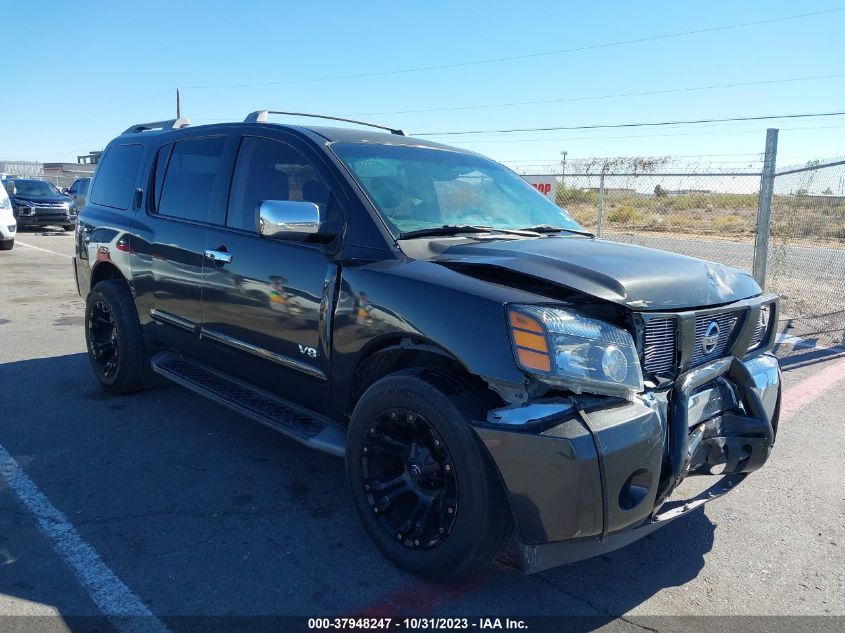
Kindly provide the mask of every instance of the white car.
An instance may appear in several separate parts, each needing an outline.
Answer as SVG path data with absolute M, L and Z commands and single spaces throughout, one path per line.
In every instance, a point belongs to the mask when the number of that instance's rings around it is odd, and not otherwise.
M 17 228 L 17 223 L 14 216 L 11 203 L 5 188 L 0 186 L 0 250 L 11 250 L 14 245 L 14 240 Z

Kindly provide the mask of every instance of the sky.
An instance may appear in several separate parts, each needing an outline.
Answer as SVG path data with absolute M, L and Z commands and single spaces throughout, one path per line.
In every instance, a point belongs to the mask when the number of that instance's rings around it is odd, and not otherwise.
M 242 120 L 251 110 L 264 109 L 315 112 L 369 120 L 419 133 L 591 125 L 845 111 L 845 7 L 829 1 L 589 2 L 385 2 L 181 1 L 111 2 L 29 2 L 3 14 L 4 96 L 0 98 L 0 160 L 75 161 L 76 155 L 99 149 L 131 124 L 175 117 L 175 88 L 182 90 L 182 114 L 196 124 Z M 676 156 L 683 161 L 737 169 L 758 165 L 767 127 L 780 127 L 778 166 L 845 155 L 845 116 L 659 127 L 478 134 L 425 137 L 480 152 L 513 166 L 529 170 L 558 165 L 564 150 L 571 165 L 597 156 Z

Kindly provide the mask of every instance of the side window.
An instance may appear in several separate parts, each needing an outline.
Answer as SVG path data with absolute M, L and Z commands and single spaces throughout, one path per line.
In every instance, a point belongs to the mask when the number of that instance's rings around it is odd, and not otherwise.
M 78 191 L 78 186 L 81 181 L 80 180 L 76 180 L 76 182 L 75 180 L 69 189 L 68 188 L 68 193 L 73 194 L 77 193 Z
M 78 180 L 76 192 L 81 195 L 83 195 L 87 193 L 89 182 L 90 184 L 90 179 L 87 178 Z
M 90 199 L 93 204 L 101 205 L 123 210 L 128 209 L 132 199 L 135 182 L 142 155 L 143 146 L 139 144 L 130 144 L 126 145 L 116 145 L 109 148 L 98 167 Z
M 160 214 L 189 220 L 208 221 L 215 188 L 219 178 L 223 178 L 219 168 L 226 141 L 225 135 L 180 141 L 174 144 L 167 165 L 160 191 L 157 195 L 159 199 L 157 209 Z
M 320 209 L 321 217 L 325 217 L 329 196 L 329 190 L 308 160 L 294 148 L 282 142 L 258 137 L 244 137 L 241 142 L 236 164 L 228 206 L 227 226 L 257 232 L 258 208 L 263 200 L 309 201 L 317 204 Z

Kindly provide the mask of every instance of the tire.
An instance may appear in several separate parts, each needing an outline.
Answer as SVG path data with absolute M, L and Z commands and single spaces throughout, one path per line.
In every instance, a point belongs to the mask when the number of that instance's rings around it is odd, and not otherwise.
M 63 230 L 66 232 L 70 232 L 75 230 L 76 226 L 75 224 L 67 224 L 62 226 Z
M 346 470 L 355 507 L 368 534 L 386 557 L 397 566 L 413 574 L 434 580 L 445 580 L 470 574 L 488 563 L 509 539 L 513 524 L 502 483 L 489 455 L 469 425 L 475 414 L 475 397 L 464 389 L 455 390 L 448 377 L 433 370 L 410 370 L 388 375 L 369 387 L 356 406 L 349 425 L 346 458 Z M 418 439 L 413 450 L 428 452 L 404 462 L 397 456 L 394 438 L 405 432 Z M 423 499 L 428 499 L 431 485 L 436 488 L 429 510 L 411 527 Z M 400 479 L 404 482 L 396 486 L 384 485 Z
M 125 281 L 112 279 L 97 283 L 86 299 L 85 322 L 85 333 L 89 359 L 96 378 L 104 389 L 113 393 L 128 393 L 146 388 L 150 383 L 149 357 L 131 292 Z
M 14 245 L 14 237 L 13 239 L 2 241 L 0 241 L 0 250 L 3 250 L 8 251 L 13 249 Z

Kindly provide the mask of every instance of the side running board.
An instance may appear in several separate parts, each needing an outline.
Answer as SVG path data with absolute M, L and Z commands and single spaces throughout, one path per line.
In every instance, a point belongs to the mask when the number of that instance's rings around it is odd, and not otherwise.
M 151 359 L 152 369 L 158 374 L 182 386 L 238 412 L 282 433 L 307 446 L 342 458 L 345 453 L 346 435 L 344 430 L 331 421 L 279 397 L 218 371 L 190 358 L 171 352 L 160 352 Z

